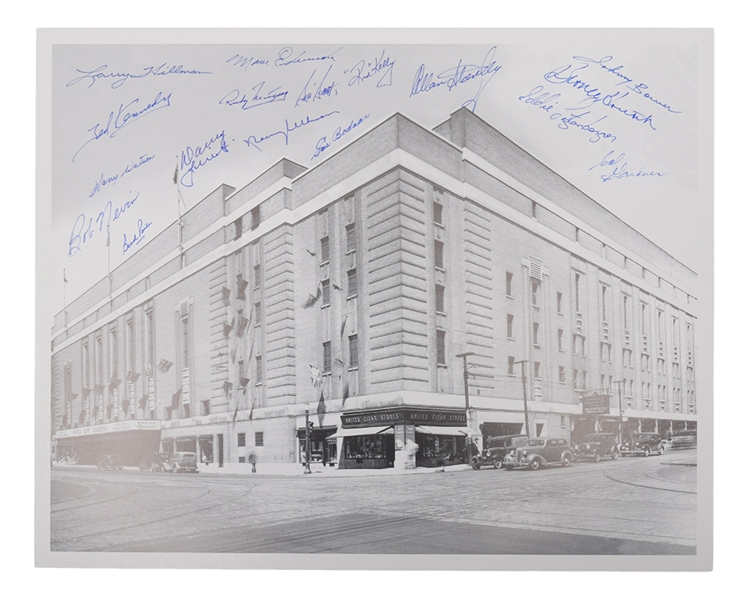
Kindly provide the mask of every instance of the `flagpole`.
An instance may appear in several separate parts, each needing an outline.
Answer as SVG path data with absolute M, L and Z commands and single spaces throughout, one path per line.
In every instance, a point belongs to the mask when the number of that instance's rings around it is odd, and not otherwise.
M 179 157 L 177 154 L 176 159 L 176 165 L 173 180 L 177 187 L 177 195 L 178 219 L 178 243 L 180 259 L 180 266 L 184 267 L 183 245 L 182 216 L 181 205 L 183 201 L 181 197 L 181 192 L 179 182 Z
M 107 239 L 106 243 L 107 249 L 107 261 L 108 275 L 109 297 L 111 301 L 112 295 L 112 288 L 111 265 L 111 254 L 110 231 L 110 227 L 107 223 Z
M 67 318 L 68 314 L 67 314 L 66 291 L 67 282 L 65 269 L 63 269 L 63 301 L 64 307 L 63 311 L 64 319 L 64 325 L 67 326 Z

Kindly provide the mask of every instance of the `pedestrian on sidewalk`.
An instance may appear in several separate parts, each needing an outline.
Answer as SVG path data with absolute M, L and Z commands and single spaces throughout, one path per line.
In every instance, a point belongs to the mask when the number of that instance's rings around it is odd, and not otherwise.
M 252 468 L 252 473 L 256 473 L 256 463 L 257 459 L 256 455 L 254 451 L 249 451 L 247 458 L 247 462 L 251 464 Z

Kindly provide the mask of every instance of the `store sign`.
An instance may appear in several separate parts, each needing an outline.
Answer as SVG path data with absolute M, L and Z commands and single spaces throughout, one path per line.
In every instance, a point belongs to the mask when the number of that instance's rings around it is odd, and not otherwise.
M 595 394 L 595 395 L 582 396 L 581 400 L 584 414 L 610 414 L 610 396 L 607 394 Z
M 129 420 L 125 421 L 82 427 L 71 429 L 58 431 L 55 436 L 57 439 L 78 437 L 108 433 L 130 431 L 161 430 L 161 421 L 157 420 Z
M 452 411 L 421 409 L 398 409 L 385 411 L 352 413 L 342 415 L 341 420 L 343 428 L 354 428 L 372 426 L 385 426 L 397 424 L 405 424 L 439 426 L 467 426 L 467 417 L 465 411 Z

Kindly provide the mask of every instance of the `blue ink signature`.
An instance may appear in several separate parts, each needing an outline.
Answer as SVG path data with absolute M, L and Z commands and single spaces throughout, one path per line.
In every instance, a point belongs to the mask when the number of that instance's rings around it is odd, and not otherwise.
M 636 172 L 629 171 L 627 162 L 623 162 L 626 153 L 621 152 L 617 157 L 613 158 L 615 151 L 609 151 L 599 163 L 594 165 L 588 170 L 592 170 L 599 167 L 614 167 L 612 171 L 606 174 L 602 174 L 601 178 L 604 183 L 614 179 L 620 179 L 655 176 L 660 177 L 665 176 L 665 174 L 655 171 L 646 172 L 642 167 Z
M 312 161 L 329 148 L 331 144 L 336 142 L 362 124 L 365 120 L 369 118 L 370 114 L 366 114 L 358 119 L 354 119 L 345 127 L 337 127 L 330 137 L 330 141 L 328 141 L 327 136 L 321 137 L 317 142 L 315 148 L 315 152 L 311 159 Z
M 257 59 L 253 57 L 248 58 L 243 56 L 239 54 L 236 54 L 225 61 L 229 63 L 233 61 L 233 66 L 240 68 L 244 68 L 245 73 L 248 67 L 263 65 L 261 66 L 269 66 L 269 61 L 265 59 Z
M 618 71 L 622 70 L 624 65 L 618 65 L 614 67 L 609 67 L 608 63 L 612 61 L 613 57 L 609 55 L 597 60 L 581 56 L 574 56 L 573 59 L 587 64 L 596 64 L 605 70 L 622 79 L 622 80 L 615 85 L 634 83 L 633 79 Z M 645 91 L 650 87 L 643 83 L 636 83 L 633 85 L 626 85 L 629 89 L 667 110 L 669 112 L 678 114 L 682 111 L 674 110 L 669 104 L 660 101 Z
M 180 166 L 180 170 L 184 171 L 180 179 L 180 183 L 185 187 L 192 187 L 194 183 L 194 175 L 196 171 L 218 157 L 223 153 L 229 153 L 228 144 L 225 139 L 225 132 L 223 131 L 213 136 L 206 142 L 194 148 L 188 146 L 181 152 Z
M 111 184 L 115 185 L 119 179 L 139 167 L 155 158 L 155 155 L 149 155 L 145 154 L 140 156 L 137 162 L 132 162 L 126 166 L 122 173 L 113 175 L 105 178 L 103 172 L 101 175 L 95 182 L 91 192 L 88 197 L 91 198 L 107 185 Z
M 123 234 L 123 254 L 125 254 L 133 245 L 137 245 L 143 240 L 145 231 L 152 225 L 152 222 L 148 222 L 144 223 L 142 219 L 138 219 L 138 229 L 137 233 L 133 234 L 132 240 L 128 242 L 127 233 Z
M 105 126 L 103 128 L 100 122 L 87 130 L 94 135 L 84 143 L 76 152 L 73 156 L 72 160 L 74 163 L 76 157 L 90 142 L 98 140 L 104 137 L 114 138 L 120 130 L 143 117 L 153 113 L 163 108 L 171 106 L 171 92 L 165 96 L 159 91 L 154 100 L 141 109 L 130 112 L 130 108 L 139 103 L 141 99 L 137 98 L 126 104 L 120 104 L 118 110 L 110 112 Z
M 493 46 L 485 55 L 480 65 L 464 64 L 460 58 L 458 64 L 438 74 L 435 82 L 433 73 L 427 73 L 424 64 L 420 65 L 415 74 L 409 96 L 412 97 L 418 94 L 431 91 L 442 86 L 446 86 L 449 92 L 461 84 L 467 83 L 475 79 L 480 79 L 479 87 L 473 98 L 464 102 L 462 106 L 474 112 L 481 93 L 491 80 L 502 67 L 493 59 L 498 47 Z
M 289 134 L 294 131 L 308 125 L 340 112 L 336 110 L 319 116 L 314 118 L 307 116 L 297 122 L 290 123 L 285 119 L 285 128 L 258 138 L 253 135 L 248 136 L 244 141 L 248 147 L 253 147 L 260 151 L 262 151 L 258 144 L 279 135 L 283 136 L 286 145 L 288 145 Z
M 88 88 L 92 87 L 98 79 L 114 78 L 114 82 L 111 84 L 111 88 L 116 89 L 120 87 L 129 79 L 140 79 L 150 75 L 154 76 L 177 75 L 201 75 L 212 74 L 211 72 L 196 70 L 186 70 L 182 65 L 167 67 L 165 62 L 157 67 L 152 66 L 143 68 L 143 73 L 134 74 L 126 72 L 119 73 L 107 72 L 103 72 L 109 65 L 103 65 L 91 71 L 86 71 L 79 69 L 75 70 L 82 75 L 73 79 L 66 84 L 66 87 L 70 87 L 82 81 L 89 80 Z
M 306 56 L 306 51 L 302 51 L 299 55 L 294 55 L 294 51 L 292 47 L 288 46 L 280 50 L 274 64 L 277 67 L 288 66 L 294 64 L 299 64 L 311 61 L 321 61 L 330 60 L 335 62 L 335 54 L 343 48 L 341 47 L 327 55 L 317 56 Z
M 350 73 L 353 75 L 348 84 L 349 87 L 363 82 L 381 73 L 381 76 L 377 82 L 376 87 L 392 86 L 392 79 L 393 71 L 396 60 L 392 60 L 389 56 L 385 56 L 384 49 L 379 57 L 375 57 L 373 61 L 369 61 L 362 59 L 351 68 L 343 71 L 344 74 Z
M 100 212 L 96 218 L 91 217 L 87 218 L 85 214 L 81 214 L 77 217 L 70 235 L 69 243 L 68 256 L 71 257 L 83 250 L 81 245 L 91 240 L 97 230 L 96 224 L 98 227 L 98 232 L 103 232 L 105 225 L 107 232 L 111 221 L 115 221 L 131 207 L 135 204 L 139 196 L 139 191 L 134 198 L 128 200 L 120 207 L 114 208 L 111 201 L 107 202 L 104 209 Z
M 240 90 L 235 89 L 228 93 L 219 101 L 219 105 L 224 104 L 230 106 L 234 106 L 238 105 L 244 111 L 262 105 L 277 102 L 285 101 L 289 91 L 280 91 L 280 87 L 277 87 L 264 94 L 262 90 L 265 85 L 264 81 L 251 88 L 254 92 L 249 100 L 243 92 L 241 95 L 241 99 L 239 99 Z
M 639 111 L 627 108 L 615 103 L 615 100 L 619 102 L 631 94 L 628 92 L 617 91 L 611 94 L 606 94 L 597 87 L 579 78 L 577 72 L 586 69 L 589 65 L 585 65 L 572 69 L 571 65 L 562 66 L 548 72 L 543 76 L 548 83 L 559 85 L 569 85 L 585 94 L 586 98 L 576 107 L 568 110 L 581 110 L 600 102 L 606 107 L 617 111 L 621 114 L 637 122 L 648 125 L 652 130 L 656 130 L 653 123 L 652 115 L 645 115 Z
M 301 91 L 295 103 L 295 107 L 299 107 L 301 103 L 306 103 L 331 97 L 333 95 L 337 95 L 336 82 L 325 84 L 327 77 L 332 69 L 332 64 L 324 74 L 319 82 L 313 84 L 313 80 L 316 74 L 316 70 L 314 70 Z M 309 89 L 315 89 L 314 93 Z

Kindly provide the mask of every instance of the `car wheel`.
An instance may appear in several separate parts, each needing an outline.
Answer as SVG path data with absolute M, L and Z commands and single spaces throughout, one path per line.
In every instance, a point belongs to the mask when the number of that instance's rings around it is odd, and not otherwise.
M 616 460 L 619 456 L 618 452 L 616 451 L 615 451 L 611 454 L 611 458 L 614 460 Z
M 567 455 L 565 455 L 562 460 L 562 466 L 567 467 L 571 465 L 571 460 L 569 456 Z
M 659 453 L 660 455 L 664 454 L 665 450 L 665 446 L 664 445 L 660 445 L 659 449 Z
M 533 470 L 538 470 L 540 466 L 540 460 L 536 458 L 530 464 L 530 468 Z
M 503 466 L 503 460 L 498 458 L 494 458 L 492 462 L 494 468 L 497 469 L 501 469 Z
M 596 462 L 596 463 L 600 461 L 600 455 L 596 453 L 594 456 L 594 462 Z
M 480 470 L 481 464 L 477 460 L 473 460 L 471 464 L 473 470 Z
M 650 450 L 649 446 L 645 446 L 643 450 L 645 458 L 646 456 L 647 458 L 650 454 Z
M 173 473 L 178 473 L 179 470 L 177 465 L 175 465 L 177 464 L 173 465 L 173 470 L 172 468 Z
M 506 470 L 511 471 L 514 469 L 514 466 L 507 466 L 509 465 L 505 466 Z

